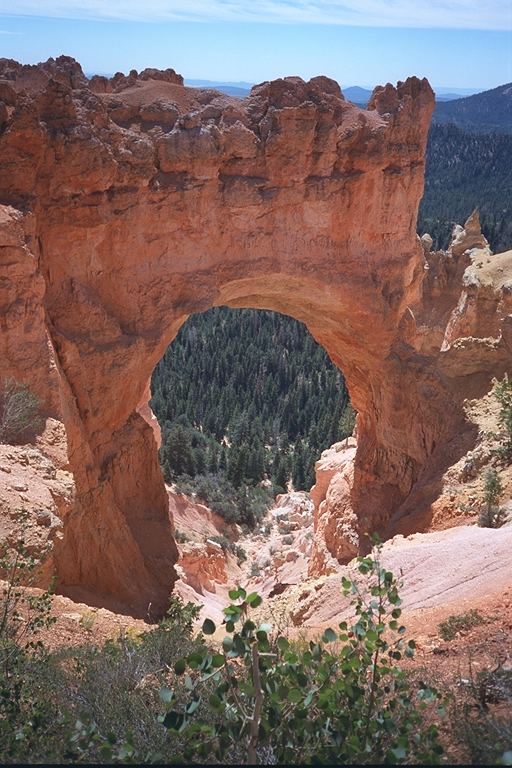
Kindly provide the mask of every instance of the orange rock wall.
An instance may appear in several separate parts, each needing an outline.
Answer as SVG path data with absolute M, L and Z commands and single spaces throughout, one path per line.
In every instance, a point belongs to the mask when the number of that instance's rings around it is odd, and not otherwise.
M 182 86 L 175 76 L 136 75 L 90 89 L 76 62 L 63 57 L 37 68 L 0 61 L 0 72 L 10 89 L 11 100 L 0 128 L 0 200 L 30 214 L 30 226 L 45 292 L 41 300 L 61 379 L 61 399 L 78 502 L 67 519 L 63 546 L 57 556 L 61 590 L 87 590 L 100 601 L 113 596 L 139 616 L 163 611 L 175 576 L 172 565 L 177 559 L 152 430 L 137 412 L 154 367 L 188 315 L 220 305 L 278 310 L 302 321 L 343 370 L 358 417 L 358 443 L 351 494 L 352 508 L 362 530 L 383 529 L 432 463 L 444 461 L 438 450 L 463 423 L 459 393 L 451 390 L 437 366 L 437 352 L 418 349 L 418 320 L 427 261 L 415 231 L 418 204 L 422 194 L 425 146 L 434 97 L 428 82 L 415 79 L 376 90 L 367 112 L 345 101 L 336 82 L 319 76 L 308 83 L 294 77 L 256 86 L 244 101 Z M 20 328 L 19 346 L 27 340 Z

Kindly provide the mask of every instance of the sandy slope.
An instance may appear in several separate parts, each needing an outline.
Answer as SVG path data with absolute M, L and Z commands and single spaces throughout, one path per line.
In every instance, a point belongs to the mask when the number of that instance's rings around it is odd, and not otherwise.
M 512 524 L 497 530 L 468 525 L 428 534 L 415 534 L 409 537 L 398 536 L 384 545 L 382 553 L 383 564 L 397 575 L 401 573 L 403 584 L 401 591 L 404 611 L 409 615 L 435 609 L 439 613 L 459 613 L 486 599 L 502 595 L 512 584 Z M 317 627 L 336 621 L 347 610 L 347 600 L 341 595 L 340 576 L 336 574 L 303 584 L 286 599 L 294 621 L 310 628 Z M 349 578 L 358 575 L 354 564 L 350 564 L 343 570 Z

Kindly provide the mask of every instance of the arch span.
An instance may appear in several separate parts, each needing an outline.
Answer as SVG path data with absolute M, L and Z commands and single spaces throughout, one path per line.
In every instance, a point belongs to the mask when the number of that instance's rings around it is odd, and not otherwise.
M 44 312 L 60 375 L 62 406 L 78 500 L 66 523 L 64 541 L 57 558 L 61 589 L 78 595 L 84 589 L 100 600 L 113 597 L 139 615 L 164 610 L 173 579 L 176 554 L 152 430 L 136 412 L 154 367 L 188 315 L 219 305 L 277 310 L 302 321 L 343 372 L 359 415 L 359 435 L 352 503 L 362 530 L 384 530 L 391 514 L 409 494 L 437 444 L 460 417 L 430 358 L 421 355 L 412 344 L 425 261 L 414 227 L 423 186 L 424 152 L 434 97 L 428 82 L 415 79 L 375 90 L 367 112 L 345 101 L 337 84 L 326 78 L 290 78 L 256 86 L 243 102 L 211 91 L 198 91 L 155 76 L 128 80 L 116 89 L 96 81 L 94 93 L 72 63 L 57 59 L 30 89 L 24 67 L 12 79 L 14 103 L 0 138 L 0 160 L 11 169 L 0 181 L 2 200 L 24 210 L 25 241 L 36 255 L 45 284 Z

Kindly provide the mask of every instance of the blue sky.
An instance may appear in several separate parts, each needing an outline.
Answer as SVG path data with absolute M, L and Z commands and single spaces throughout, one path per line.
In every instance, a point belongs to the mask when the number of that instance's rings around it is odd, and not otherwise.
M 294 73 L 307 78 L 321 73 L 336 78 L 342 86 L 356 85 L 370 86 L 388 81 L 395 82 L 412 74 L 427 76 L 434 86 L 484 89 L 512 81 L 512 0 L 21 0 L 0 0 L 0 55 L 31 63 L 64 53 L 78 58 L 87 73 L 172 66 L 187 78 L 257 82 Z

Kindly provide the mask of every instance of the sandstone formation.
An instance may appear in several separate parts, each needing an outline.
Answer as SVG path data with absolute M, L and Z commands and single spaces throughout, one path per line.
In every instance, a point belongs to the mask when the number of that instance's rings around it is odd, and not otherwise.
M 316 483 L 311 490 L 311 497 L 314 504 L 314 528 L 315 538 L 308 571 L 311 576 L 337 571 L 340 562 L 347 562 L 358 554 L 359 546 L 359 538 L 358 521 L 351 504 L 354 474 L 354 461 L 356 453 L 356 441 L 352 439 L 335 444 L 323 452 L 320 459 L 315 466 Z
M 196 593 L 203 595 L 205 591 L 214 592 L 216 584 L 226 585 L 228 580 L 226 555 L 220 544 L 208 538 L 203 545 L 196 543 L 187 543 L 180 546 L 180 559 L 177 568 L 178 572 L 185 584 L 189 585 Z
M 49 586 L 54 570 L 53 555 L 56 547 L 63 539 L 63 524 L 72 507 L 74 492 L 73 478 L 62 459 L 60 448 L 65 440 L 61 424 L 49 417 L 42 435 L 36 445 L 20 446 L 0 445 L 0 541 L 2 545 L 2 554 L 12 552 L 21 537 L 27 551 L 41 563 L 35 576 L 39 585 Z
M 3 205 L 0 250 L 9 293 L 0 335 L 5 370 L 23 380 L 52 383 L 52 354 L 58 369 L 62 418 L 66 426 L 77 497 L 73 511 L 66 516 L 63 542 L 56 555 L 60 591 L 101 603 L 115 597 L 125 609 L 144 617 L 163 612 L 175 577 L 176 552 L 152 429 L 138 413 L 154 367 L 188 315 L 220 305 L 278 310 L 303 321 L 344 373 L 358 417 L 358 442 L 350 488 L 350 512 L 357 520 L 360 548 L 367 530 L 386 532 L 392 515 L 409 515 L 415 498 L 430 504 L 436 493 L 434 478 L 454 457 L 454 435 L 465 434 L 467 451 L 474 436 L 463 409 L 464 398 L 488 391 L 492 376 L 505 372 L 511 360 L 508 286 L 470 278 L 460 304 L 460 274 L 469 263 L 467 253 L 431 254 L 415 235 L 417 208 L 422 193 L 425 145 L 434 98 L 427 80 L 412 79 L 376 90 L 366 111 L 346 102 L 336 82 L 320 76 L 307 82 L 295 77 L 257 85 L 246 100 L 184 87 L 175 73 L 134 72 L 107 83 L 88 83 L 76 61 L 61 56 L 35 68 L 0 59 L 0 200 Z M 24 264 L 23 296 L 16 294 L 16 263 Z

